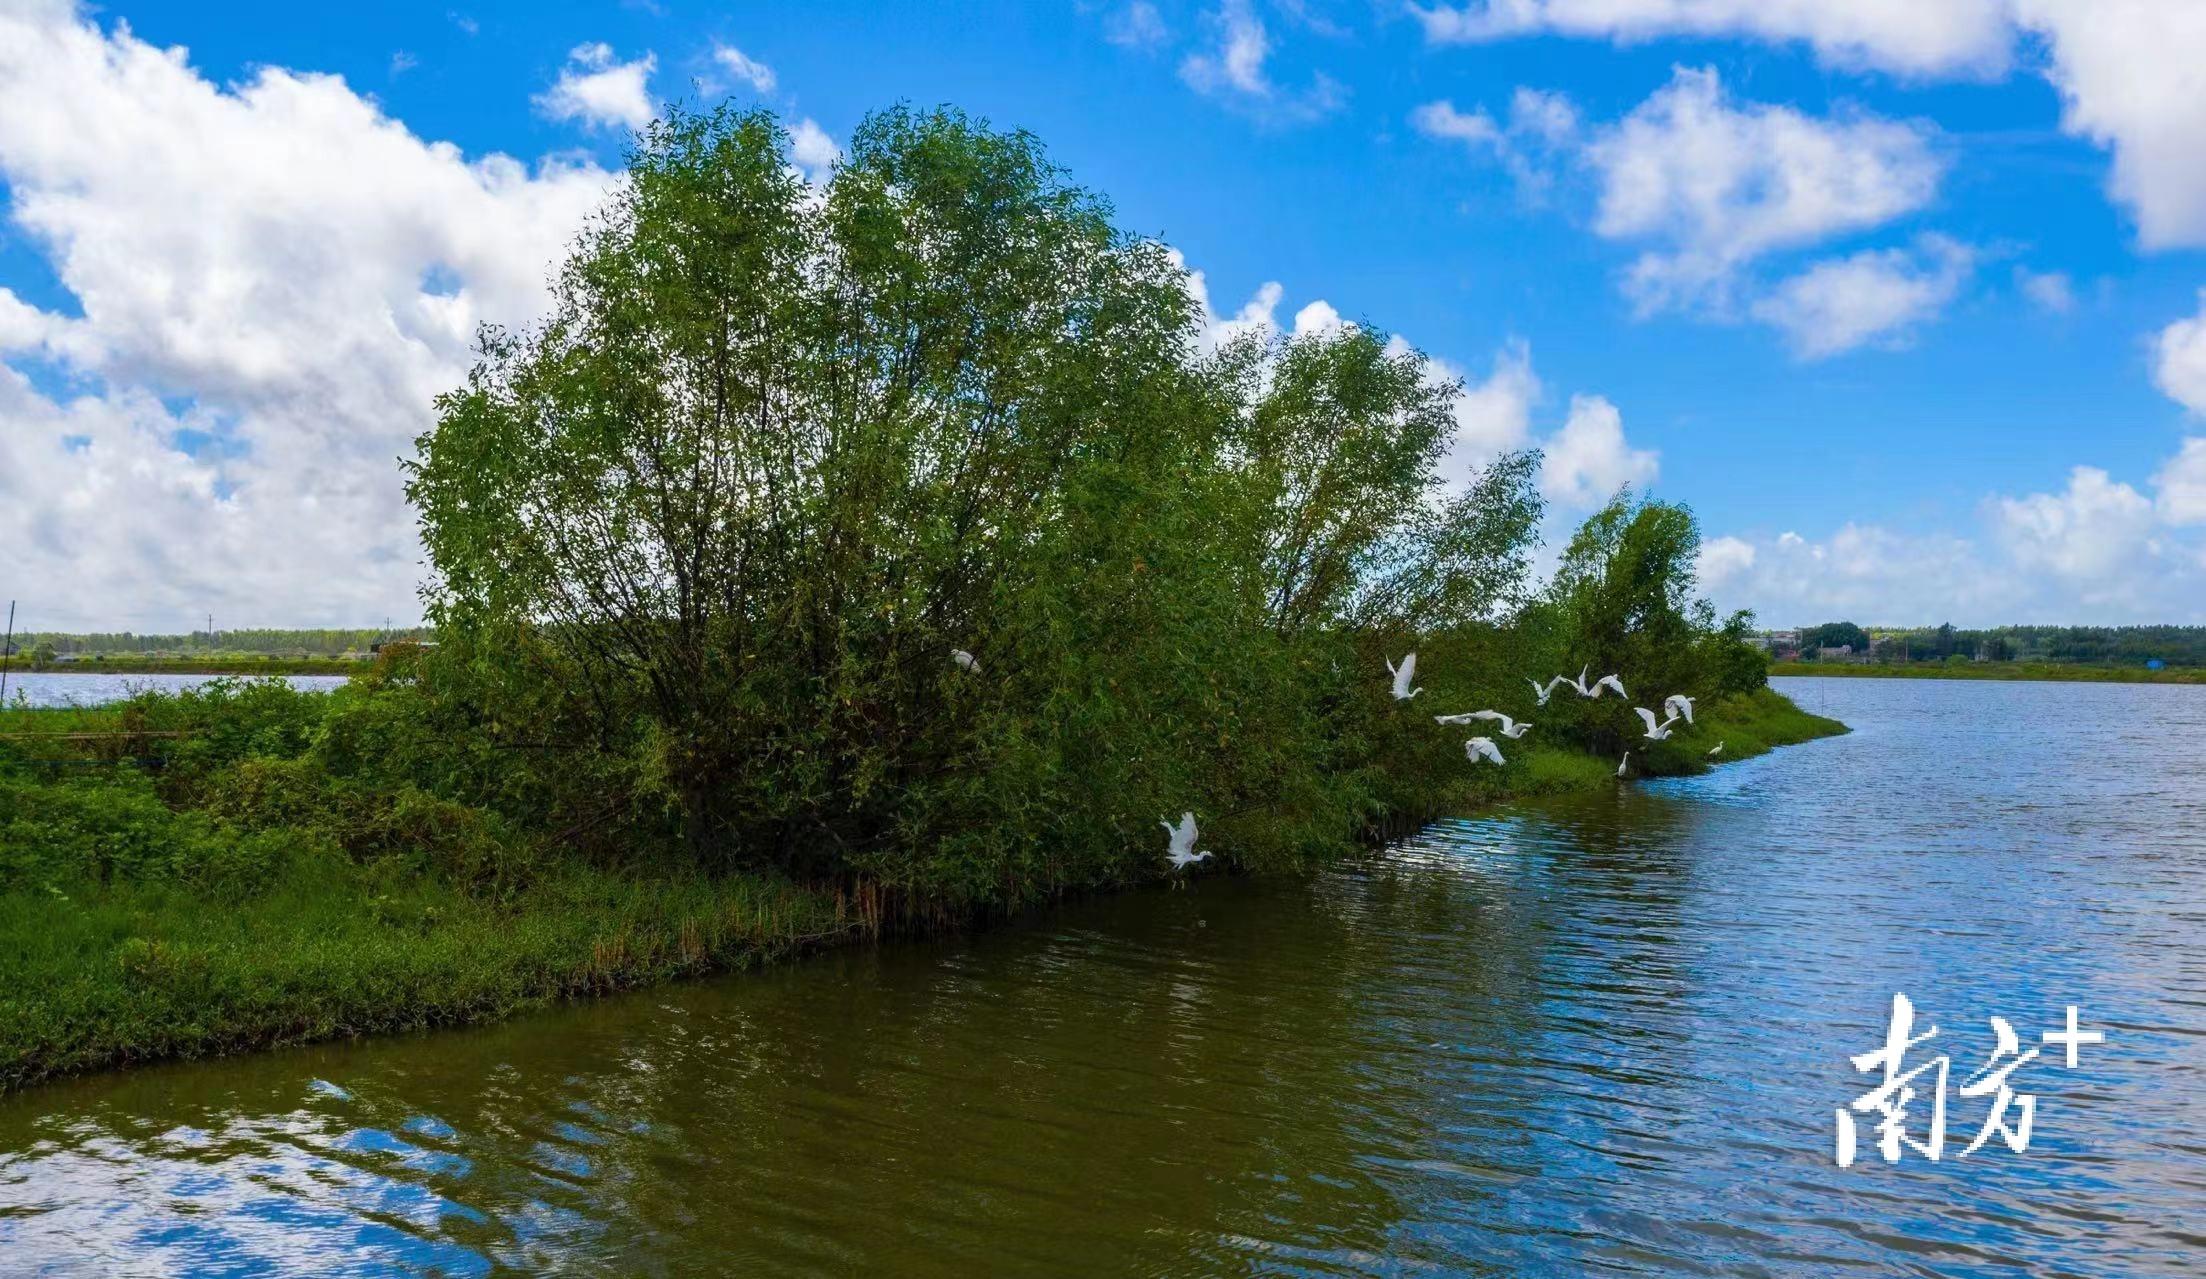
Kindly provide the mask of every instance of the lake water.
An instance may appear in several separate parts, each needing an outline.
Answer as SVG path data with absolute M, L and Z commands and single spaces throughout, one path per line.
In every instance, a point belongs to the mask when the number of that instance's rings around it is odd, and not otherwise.
M 1679 781 L 1638 786 L 1441 825 L 1385 855 L 1301 882 L 1223 878 L 1074 905 L 977 938 L 832 955 L 773 971 L 580 1006 L 497 1027 L 142 1071 L 62 1084 L 0 1102 L 0 1269 L 92 1274 L 570 1273 L 991 1274 L 1946 1275 L 2123 1277 L 2206 1271 L 2206 687 L 1796 679 L 1785 690 L 1858 731 Z M 1834 1111 L 1872 1086 L 1846 1059 L 1881 1045 L 1895 990 L 1941 1031 L 1908 1061 L 1950 1052 L 1954 1089 L 1992 1052 L 1997 1014 L 2033 1049 L 2072 1003 L 2105 1036 L 2070 1070 L 2056 1045 L 2012 1077 L 2037 1103 L 2025 1154 L 1995 1138 L 1967 1158 L 1987 1100 L 1950 1095 L 1945 1159 L 1884 1163 L 1867 1132 L 1854 1167 L 1834 1166 Z
M 75 673 L 11 671 L 7 675 L 5 698 L 7 705 L 15 705 L 19 690 L 31 707 L 93 706 L 124 700 L 141 691 L 177 692 L 236 675 Z M 346 683 L 347 675 L 284 675 L 253 678 L 279 678 L 296 688 L 325 692 Z

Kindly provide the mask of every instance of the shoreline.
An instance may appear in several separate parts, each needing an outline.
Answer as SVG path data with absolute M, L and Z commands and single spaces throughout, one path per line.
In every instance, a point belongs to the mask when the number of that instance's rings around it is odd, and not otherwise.
M 0 983 L 0 1097 L 55 1079 L 168 1060 L 204 1058 L 365 1036 L 491 1022 L 580 998 L 745 970 L 883 936 L 879 902 L 760 874 L 704 875 L 606 869 L 558 861 L 512 894 L 486 896 L 435 873 L 355 866 L 327 853 L 302 852 L 261 891 L 226 892 L 159 882 L 51 883 L 0 891 L 0 954 L 23 967 Z M 1709 707 L 1693 734 L 1726 747 L 1717 765 L 1851 730 L 1767 688 Z M 1474 816 L 1506 802 L 1615 784 L 1612 761 L 1575 751 L 1532 749 L 1518 770 L 1496 775 L 1467 774 L 1464 790 L 1431 819 Z M 953 928 L 989 926 L 1014 914 L 953 920 Z M 1097 886 L 1102 893 L 1138 889 L 1146 880 Z
M 60 676 L 187 675 L 250 677 L 282 675 L 359 675 L 372 669 L 372 660 L 334 657 L 285 658 L 248 656 L 235 658 L 181 659 L 145 659 L 115 658 L 46 663 L 40 667 L 17 656 L 7 667 L 10 680 L 22 675 Z
M 2206 684 L 2206 668 L 2185 667 L 2156 670 L 2140 667 L 2111 667 L 2053 663 L 1989 662 L 1952 666 L 1928 662 L 1901 665 L 1781 662 L 1769 664 L 1769 677 L 1971 680 L 2025 682 L 2074 682 L 2164 684 Z

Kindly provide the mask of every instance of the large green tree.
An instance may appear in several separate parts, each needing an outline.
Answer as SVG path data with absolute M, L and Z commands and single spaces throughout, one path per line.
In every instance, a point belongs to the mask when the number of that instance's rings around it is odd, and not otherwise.
M 1531 457 L 1504 459 L 1451 501 L 1436 480 L 1455 390 L 1419 356 L 1368 327 L 1233 345 L 1206 357 L 1185 274 L 1161 246 L 1117 231 L 1103 202 L 1069 183 L 1027 134 L 996 132 L 951 110 L 871 116 L 823 186 L 799 177 L 770 115 L 726 109 L 668 116 L 638 141 L 626 184 L 559 273 L 550 317 L 529 332 L 488 334 L 468 385 L 444 398 L 409 477 L 437 577 L 430 603 L 440 638 L 494 687 L 559 690 L 552 723 L 581 725 L 597 751 L 633 760 L 633 807 L 661 794 L 699 856 L 863 877 L 931 896 L 1007 901 L 1152 864 L 1156 817 L 1194 807 L 1253 859 L 1352 831 L 1376 706 L 1359 636 L 1489 619 L 1521 588 L 1537 503 Z

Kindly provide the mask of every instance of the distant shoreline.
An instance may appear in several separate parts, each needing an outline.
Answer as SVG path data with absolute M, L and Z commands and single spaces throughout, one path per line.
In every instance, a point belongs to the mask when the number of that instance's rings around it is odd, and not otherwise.
M 337 657 L 310 657 L 302 658 L 246 656 L 191 659 L 108 657 L 103 660 L 82 660 L 34 665 L 18 656 L 7 663 L 9 678 L 25 674 L 54 675 L 205 675 L 209 676 L 352 675 L 369 670 L 369 660 Z
M 2206 668 L 2192 667 L 2159 669 L 2034 662 L 1972 662 L 1961 666 L 1927 662 L 1900 664 L 1867 664 L 1780 662 L 1769 665 L 1771 677 L 1797 676 L 1806 677 L 1998 680 L 2040 682 L 2094 682 L 2180 684 L 2206 684 Z

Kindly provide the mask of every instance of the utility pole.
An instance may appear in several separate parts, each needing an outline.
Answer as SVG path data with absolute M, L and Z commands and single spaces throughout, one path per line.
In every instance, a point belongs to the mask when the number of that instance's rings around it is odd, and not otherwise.
M 0 642 L 0 707 L 4 707 L 7 675 L 12 659 L 12 637 L 16 603 L 12 599 L 9 606 L 5 640 Z

